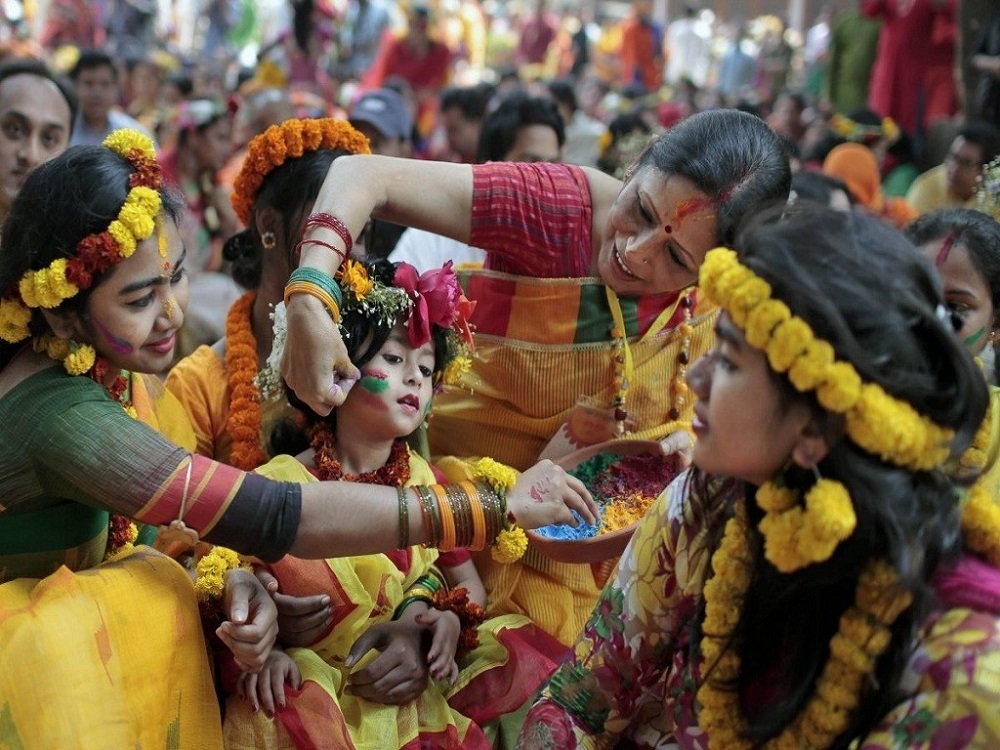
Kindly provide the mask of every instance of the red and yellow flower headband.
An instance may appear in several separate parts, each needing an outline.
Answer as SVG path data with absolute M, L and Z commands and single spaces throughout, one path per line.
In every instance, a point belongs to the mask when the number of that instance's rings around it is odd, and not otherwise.
M 140 242 L 152 236 L 156 228 L 161 206 L 162 175 L 150 138 L 134 130 L 120 129 L 113 132 L 103 141 L 103 145 L 128 160 L 135 170 L 129 179 L 130 190 L 117 216 L 104 231 L 86 236 L 78 243 L 73 257 L 56 259 L 44 269 L 26 271 L 15 289 L 9 290 L 0 304 L 0 337 L 13 344 L 28 338 L 32 308 L 56 308 L 65 300 L 90 287 L 96 277 L 132 255 Z

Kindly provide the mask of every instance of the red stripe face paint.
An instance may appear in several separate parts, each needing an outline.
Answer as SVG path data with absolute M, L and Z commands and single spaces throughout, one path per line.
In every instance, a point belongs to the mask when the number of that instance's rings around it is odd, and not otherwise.
M 119 354 L 132 354 L 135 348 L 127 341 L 116 336 L 104 325 L 97 319 L 92 317 L 91 319 L 95 326 L 101 334 L 112 350 Z

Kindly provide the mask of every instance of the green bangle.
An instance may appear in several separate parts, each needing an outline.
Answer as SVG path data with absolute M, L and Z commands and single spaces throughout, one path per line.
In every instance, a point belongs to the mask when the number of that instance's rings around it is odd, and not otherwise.
M 427 604 L 429 608 L 433 608 L 433 601 L 424 596 L 415 595 L 405 597 L 396 608 L 394 611 L 392 619 L 394 621 L 399 619 L 408 605 L 414 602 L 423 602 Z
M 339 308 L 343 308 L 343 293 L 339 284 L 332 277 L 316 268 L 308 267 L 300 267 L 293 270 L 287 281 L 288 284 L 298 281 L 312 283 L 327 292 L 334 300 Z

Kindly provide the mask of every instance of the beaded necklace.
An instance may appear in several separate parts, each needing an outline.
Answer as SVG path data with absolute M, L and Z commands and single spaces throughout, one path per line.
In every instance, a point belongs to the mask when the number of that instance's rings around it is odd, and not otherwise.
M 641 343 L 658 334 L 673 316 L 679 305 L 683 311 L 683 322 L 677 329 L 682 337 L 676 365 L 671 383 L 671 406 L 668 415 L 671 420 L 678 420 L 686 404 L 689 391 L 685 377 L 690 358 L 690 350 L 693 327 L 690 322 L 694 303 L 692 291 L 687 291 L 661 312 L 640 339 Z M 634 364 L 620 301 L 613 289 L 605 287 L 613 324 L 610 334 L 615 338 L 613 348 L 615 369 L 614 384 L 617 392 L 612 401 L 615 423 L 615 434 L 620 437 L 628 433 L 627 395 L 634 372 Z
M 102 357 L 97 357 L 93 366 L 88 374 L 90 378 L 105 388 L 113 400 L 119 403 L 127 414 L 134 419 L 139 418 L 131 401 L 130 372 L 121 369 L 110 386 L 105 384 L 105 378 L 109 370 L 109 363 Z M 106 544 L 105 559 L 111 559 L 131 549 L 138 535 L 138 529 L 128 517 L 112 513 L 109 518 L 108 535 Z
M 310 433 L 310 445 L 314 451 L 314 464 L 317 477 L 322 481 L 334 481 L 338 480 L 368 484 L 376 484 L 397 487 L 404 486 L 410 477 L 409 456 L 405 441 L 401 439 L 394 440 L 388 459 L 384 465 L 372 471 L 354 475 L 344 473 L 342 465 L 336 453 L 336 438 L 331 428 L 323 422 L 314 426 Z

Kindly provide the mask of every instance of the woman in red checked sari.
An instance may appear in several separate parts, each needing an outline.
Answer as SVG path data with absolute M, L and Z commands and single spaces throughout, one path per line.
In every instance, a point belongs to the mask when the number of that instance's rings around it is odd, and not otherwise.
M 469 273 L 465 294 L 478 303 L 472 318 L 477 347 L 470 371 L 436 398 L 428 437 L 432 456 L 490 457 L 518 469 L 529 467 L 541 456 L 561 456 L 581 446 L 621 437 L 664 441 L 665 452 L 687 444 L 692 402 L 684 378 L 689 363 L 711 346 L 713 309 L 699 303 L 695 284 L 701 259 L 711 247 L 729 239 L 738 220 L 771 202 L 787 199 L 790 177 L 788 162 L 774 133 L 760 119 L 730 109 L 696 114 L 651 142 L 624 183 L 597 171 L 563 164 L 491 163 L 471 166 L 379 157 L 344 157 L 333 164 L 313 210 L 342 222 L 347 240 L 359 234 L 370 216 L 442 234 L 488 251 L 483 271 Z M 556 563 L 530 547 L 519 563 L 498 566 L 487 554 L 477 558 L 489 595 L 491 612 L 526 614 L 547 632 L 568 645 L 585 622 L 602 587 L 607 566 Z M 289 301 L 289 353 L 283 373 L 294 391 L 317 410 L 329 409 L 330 363 L 345 362 L 339 335 L 312 302 L 298 295 Z M 332 245 L 335 251 L 314 244 L 304 248 L 299 266 L 335 274 L 346 239 L 317 225 L 304 236 Z
M 225 729 L 227 748 L 334 746 L 359 749 L 512 747 L 529 702 L 566 649 L 518 614 L 484 619 L 485 590 L 467 551 L 441 553 L 417 544 L 391 553 L 309 561 L 288 556 L 268 567 L 284 592 L 302 596 L 323 593 L 330 597 L 332 617 L 309 648 L 275 649 L 260 675 L 244 676 L 227 705 Z M 306 435 L 286 435 L 279 440 L 284 453 L 304 448 L 298 462 L 285 455 L 257 470 L 270 477 L 301 481 L 340 479 L 399 487 L 433 483 L 432 469 L 404 441 L 427 417 L 434 388 L 466 364 L 469 304 L 450 265 L 418 275 L 410 265 L 382 263 L 366 268 L 349 261 L 340 279 L 344 297 L 342 326 L 352 359 L 363 376 L 342 405 L 324 420 L 312 414 Z M 507 485 L 517 473 L 489 460 L 474 467 L 485 479 Z M 272 363 L 280 360 L 283 343 L 283 308 L 279 308 Z
M 291 552 L 305 558 L 393 549 L 402 538 L 437 545 L 444 537 L 425 525 L 412 492 L 332 481 L 303 486 L 252 475 L 193 454 L 136 418 L 146 411 L 132 374 L 162 371 L 171 360 L 188 295 L 183 250 L 175 225 L 176 207 L 162 192 L 162 177 L 149 139 L 130 131 L 116 131 L 100 146 L 75 147 L 31 173 L 8 214 L 0 260 L 0 574 L 0 635 L 4 658 L 0 676 L 0 745 L 15 747 L 222 747 L 221 726 L 191 578 L 176 562 L 142 546 L 101 565 L 109 536 L 108 513 L 162 528 L 160 538 L 193 544 L 199 537 L 269 561 Z M 275 613 L 268 596 L 236 562 L 198 574 L 204 597 L 225 596 L 218 634 L 248 671 L 260 668 L 276 635 Z M 519 524 L 531 527 L 570 517 L 567 504 L 592 518 L 592 504 L 559 469 L 543 465 L 507 493 L 507 509 Z M 504 514 L 491 489 L 483 485 L 451 515 L 483 512 L 446 541 L 456 545 L 492 543 L 487 521 L 499 529 Z M 554 487 L 540 508 L 527 495 L 542 474 Z M 444 488 L 429 488 L 435 513 L 453 505 Z

